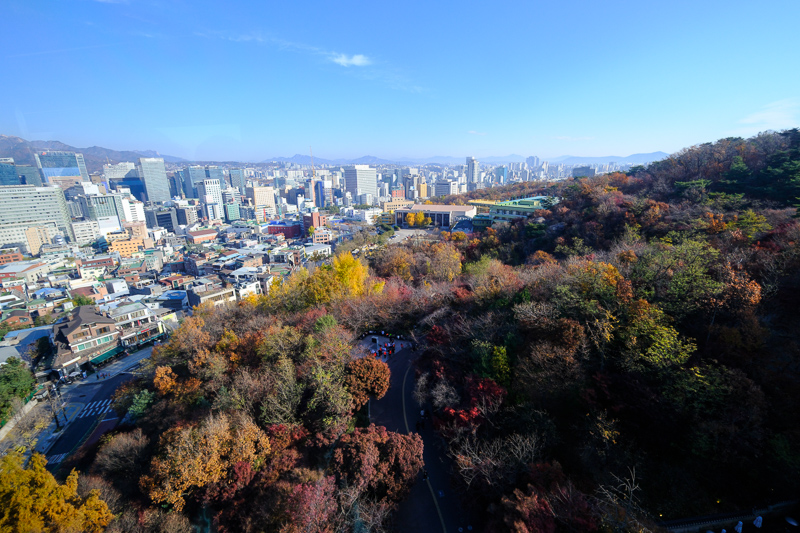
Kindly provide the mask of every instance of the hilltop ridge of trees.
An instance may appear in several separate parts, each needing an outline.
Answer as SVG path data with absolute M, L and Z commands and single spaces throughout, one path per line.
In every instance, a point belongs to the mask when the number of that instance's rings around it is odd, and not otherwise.
M 545 193 L 559 198 L 559 203 L 532 216 L 469 235 L 459 232 L 380 246 L 365 262 L 345 252 L 311 272 L 301 270 L 265 294 L 228 307 L 199 307 L 153 355 L 148 371 L 118 392 L 115 406 L 129 421 L 72 464 L 80 467 L 77 505 L 94 495 L 114 514 L 106 531 L 189 531 L 191 522 L 208 518 L 219 531 L 388 531 L 393 514 L 421 471 L 421 438 L 370 425 L 361 411 L 367 398 L 385 395 L 390 373 L 384 362 L 358 357 L 356 337 L 372 329 L 409 332 L 422 347 L 415 363 L 413 399 L 429 411 L 450 458 L 455 494 L 479 515 L 478 529 L 491 532 L 660 531 L 659 520 L 742 510 L 793 498 L 800 488 L 800 390 L 800 310 L 800 225 L 794 208 L 800 158 L 797 130 L 695 146 L 646 167 L 594 177 L 475 191 L 484 198 Z

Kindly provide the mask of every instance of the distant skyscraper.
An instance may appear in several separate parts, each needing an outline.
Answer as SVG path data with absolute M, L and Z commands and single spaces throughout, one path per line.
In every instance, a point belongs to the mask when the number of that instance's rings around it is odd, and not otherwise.
M 198 194 L 202 203 L 207 204 L 216 204 L 222 207 L 223 203 L 223 199 L 220 181 L 217 179 L 208 178 L 197 184 Z
M 122 180 L 126 178 L 138 177 L 135 171 L 137 166 L 131 162 L 121 162 L 116 164 L 103 164 L 103 174 L 106 181 L 117 180 Z
M 273 187 L 246 187 L 246 196 L 251 202 L 253 206 L 262 207 L 269 207 L 274 211 L 276 207 L 275 202 L 275 196 Z
M 74 235 L 63 189 L 51 187 L 18 186 L 0 186 L 0 219 L 0 245 L 17 243 L 27 247 L 27 237 L 25 233 L 28 228 L 41 226 L 46 228 L 51 236 L 60 233 L 74 241 Z
M 191 166 L 183 169 L 183 177 L 184 193 L 187 198 L 197 198 L 197 184 L 206 179 L 206 172 L 204 167 L 200 166 Z
M 536 156 L 531 156 L 526 159 L 527 166 L 531 169 L 535 169 L 539 167 L 540 165 L 540 159 Z
M 245 174 L 243 169 L 237 168 L 233 168 L 229 170 L 230 175 L 231 185 L 234 187 L 238 188 L 241 193 L 244 194 L 246 186 L 246 181 Z
M 508 170 L 505 166 L 501 166 L 496 169 L 495 173 L 497 180 L 500 184 L 506 184 L 508 177 Z
M 16 169 L 18 173 L 21 184 L 26 185 L 39 186 L 43 186 L 41 174 L 38 168 L 27 165 L 16 165 Z
M 377 176 L 376 169 L 366 165 L 354 165 L 345 168 L 344 172 L 345 184 L 345 190 L 351 193 L 353 198 L 363 194 L 369 194 L 375 197 L 378 195 L 377 184 Z
M 20 185 L 20 180 L 19 175 L 16 167 L 13 158 L 0 158 L 0 186 Z
M 225 174 L 224 169 L 216 166 L 207 166 L 205 170 L 206 178 L 211 179 L 217 179 L 221 186 L 226 183 Z
M 480 173 L 479 162 L 475 158 L 470 156 L 466 158 L 466 181 L 469 183 L 478 183 L 480 180 Z
M 169 189 L 169 185 L 167 177 L 163 158 L 140 158 L 137 165 L 137 169 L 140 178 L 144 185 L 145 193 L 149 202 L 165 202 L 170 200 Z
M 68 186 L 80 181 L 90 181 L 83 154 L 61 151 L 42 151 L 34 154 L 37 166 L 40 169 L 44 182 L 56 184 L 60 186 L 63 182 Z

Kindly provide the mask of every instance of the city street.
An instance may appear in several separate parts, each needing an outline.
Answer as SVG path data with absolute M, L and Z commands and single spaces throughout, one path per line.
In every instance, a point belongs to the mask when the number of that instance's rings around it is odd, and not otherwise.
M 112 396 L 120 385 L 133 377 L 132 371 L 151 355 L 152 347 L 147 347 L 115 361 L 100 368 L 97 373 L 69 384 L 65 384 L 60 387 L 63 409 L 58 415 L 60 430 L 53 418 L 47 401 L 41 403 L 34 408 L 46 410 L 51 419 L 51 424 L 40 433 L 35 451 L 46 455 L 49 468 L 55 470 L 85 439 L 98 422 L 118 420 L 117 414 L 112 409 Z M 107 431 L 115 426 L 117 422 L 113 424 L 106 424 L 102 427 Z

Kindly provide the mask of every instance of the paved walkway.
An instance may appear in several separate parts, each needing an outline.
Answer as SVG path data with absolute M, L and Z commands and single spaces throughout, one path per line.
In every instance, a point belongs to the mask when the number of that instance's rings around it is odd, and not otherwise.
M 424 429 L 419 432 L 424 444 L 423 460 L 430 479 L 423 481 L 421 473 L 408 498 L 402 502 L 396 515 L 396 526 L 399 531 L 411 531 L 425 533 L 452 533 L 471 531 L 471 511 L 464 508 L 450 484 L 450 460 L 444 452 L 443 443 L 433 430 L 428 420 Z M 415 380 L 412 364 L 415 354 L 408 348 L 410 341 L 395 340 L 397 351 L 387 362 L 391 370 L 391 387 L 383 399 L 370 401 L 370 419 L 377 425 L 382 425 L 391 431 L 406 433 L 416 432 L 416 424 L 420 419 L 420 408 L 414 401 L 412 396 Z M 372 336 L 368 335 L 362 342 L 363 347 L 375 346 L 371 341 Z M 381 344 L 390 340 L 377 336 Z M 404 349 L 400 350 L 400 343 L 404 344 Z

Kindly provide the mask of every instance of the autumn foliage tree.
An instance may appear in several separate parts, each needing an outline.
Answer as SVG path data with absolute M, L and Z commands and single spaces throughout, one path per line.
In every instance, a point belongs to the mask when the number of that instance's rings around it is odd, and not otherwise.
M 371 425 L 367 428 L 357 428 L 351 433 L 342 436 L 333 452 L 332 469 L 335 473 L 338 481 L 345 486 L 354 487 L 374 500 L 379 501 L 397 502 L 406 495 L 423 464 L 422 456 L 423 448 L 422 441 L 418 434 L 404 435 L 388 431 L 387 428 Z
M 364 357 L 351 361 L 346 368 L 346 386 L 353 398 L 354 403 L 358 409 L 367 403 L 371 395 L 380 400 L 385 395 L 389 388 L 390 382 L 390 371 L 388 365 L 384 362 L 372 357 Z
M 142 477 L 141 487 L 155 503 L 169 504 L 179 511 L 185 506 L 185 498 L 197 490 L 234 475 L 236 466 L 243 462 L 257 470 L 270 449 L 268 436 L 250 420 L 243 416 L 232 420 L 225 415 L 209 417 L 198 425 L 173 428 L 162 436 L 158 454 L 152 460 L 149 475 Z
M 78 473 L 73 469 L 63 485 L 58 483 L 51 473 L 46 470 L 46 461 L 43 455 L 34 454 L 28 464 L 24 467 L 22 456 L 16 453 L 11 453 L 0 458 L 0 530 L 12 532 L 99 533 L 103 531 L 113 517 L 105 502 L 100 499 L 97 491 L 93 491 L 85 498 L 78 496 Z

